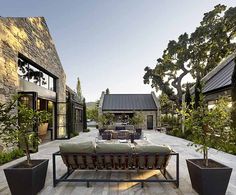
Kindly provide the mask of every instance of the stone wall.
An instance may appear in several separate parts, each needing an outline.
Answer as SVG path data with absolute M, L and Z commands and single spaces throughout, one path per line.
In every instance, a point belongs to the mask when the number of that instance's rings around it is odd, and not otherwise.
M 144 120 L 143 124 L 139 125 L 141 127 L 139 128 L 146 129 L 147 129 L 147 117 L 148 115 L 152 115 L 153 117 L 153 129 L 156 129 L 157 125 L 158 127 L 160 122 L 159 110 L 155 111 L 136 111 L 142 114 L 144 118 Z M 127 113 L 130 113 L 130 111 L 102 111 L 98 114 L 100 115 L 104 113 L 112 113 L 114 114 L 117 113 L 115 114 L 120 113 L 118 114 L 125 113 L 123 114 Z
M 66 87 L 65 83 L 66 77 L 59 58 L 54 44 L 49 32 L 47 25 L 43 17 L 15 18 L 8 18 L 0 17 L 0 102 L 6 102 L 12 95 L 17 93 L 19 86 L 19 81 L 17 71 L 18 63 L 18 55 L 21 54 L 28 58 L 34 62 L 50 72 L 58 78 L 56 82 L 57 102 L 65 102 L 66 98 L 66 94 L 65 91 Z M 65 105 L 58 105 L 58 114 L 62 114 L 58 118 L 58 124 L 63 126 L 65 122 L 65 117 L 66 110 Z M 66 129 L 64 128 L 60 128 L 57 133 L 59 138 L 65 136 Z
M 142 125 L 142 129 L 147 129 L 147 117 L 148 115 L 152 115 L 153 117 L 153 128 L 154 130 L 157 126 L 157 111 L 141 111 L 140 114 L 141 112 L 144 116 L 144 121 Z

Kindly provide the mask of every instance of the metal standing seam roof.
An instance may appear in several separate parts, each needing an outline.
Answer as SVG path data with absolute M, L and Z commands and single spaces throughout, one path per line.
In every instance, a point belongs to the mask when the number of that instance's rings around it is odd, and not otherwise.
M 105 94 L 104 97 L 102 108 L 102 110 L 110 111 L 123 110 L 157 110 L 157 107 L 151 94 Z
M 235 64 L 234 59 L 232 59 L 229 63 L 220 70 L 213 76 L 207 81 L 206 82 L 203 88 L 203 93 L 205 93 L 209 92 L 213 90 L 219 89 L 223 87 L 230 86 L 231 84 L 231 79 Z

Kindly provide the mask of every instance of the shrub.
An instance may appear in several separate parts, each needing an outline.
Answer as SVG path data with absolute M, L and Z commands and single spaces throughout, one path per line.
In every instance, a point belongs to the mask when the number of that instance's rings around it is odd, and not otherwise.
M 74 131 L 70 133 L 70 137 L 74 137 L 79 135 L 79 132 L 75 131 Z
M 215 107 L 212 109 L 208 109 L 204 101 L 202 93 L 200 96 L 200 100 L 198 103 L 198 107 L 192 110 L 187 109 L 183 109 L 182 112 L 185 116 L 184 122 L 186 129 L 191 130 L 192 134 L 192 138 L 193 144 L 189 144 L 197 146 L 197 151 L 200 151 L 204 153 L 205 166 L 208 166 L 208 153 L 209 147 L 213 146 L 217 149 L 224 150 L 227 143 L 229 146 L 232 129 L 231 131 L 230 126 L 230 110 L 228 106 L 228 102 L 227 98 L 220 98 L 216 103 Z
M 144 115 L 140 112 L 135 112 L 133 117 L 129 119 L 130 124 L 134 125 L 136 128 L 139 128 L 142 124 L 144 121 Z
M 86 129 L 84 129 L 83 132 L 90 132 L 90 129 L 88 128 Z
M 19 97 L 20 96 L 14 96 L 10 101 L 5 103 L 5 104 L 0 103 L 0 133 L 2 141 L 6 144 L 18 144 L 20 141 L 20 145 L 24 146 L 26 148 L 24 148 L 26 153 L 27 161 L 27 165 L 31 166 L 30 150 L 30 146 L 35 144 L 35 143 L 39 144 L 39 138 L 35 134 L 33 127 L 38 126 L 43 123 L 48 121 L 49 120 L 51 116 L 49 112 L 43 111 L 36 111 L 30 108 L 29 108 L 22 104 L 17 105 L 17 101 Z M 18 113 L 14 112 L 18 109 Z
M 0 165 L 2 165 L 13 160 L 24 156 L 25 155 L 23 150 L 18 148 L 16 148 L 9 152 L 0 152 Z

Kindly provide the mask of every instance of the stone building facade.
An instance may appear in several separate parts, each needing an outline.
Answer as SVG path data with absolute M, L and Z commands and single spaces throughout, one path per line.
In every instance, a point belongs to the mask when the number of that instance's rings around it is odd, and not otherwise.
M 136 113 L 137 112 L 142 114 L 144 118 L 144 122 L 139 126 L 143 129 L 156 129 L 156 127 L 160 126 L 160 105 L 159 101 L 154 92 L 151 92 L 151 94 L 105 94 L 105 92 L 102 92 L 99 105 L 98 113 L 101 115 L 105 113 L 111 113 L 115 115 L 115 123 L 125 123 L 125 124 L 129 122 L 129 118 L 132 118 L 135 112 Z
M 66 98 L 66 76 L 59 58 L 47 25 L 45 19 L 42 17 L 12 18 L 14 17 L 0 17 L 0 101 L 3 103 L 9 100 L 11 96 L 20 92 L 28 95 L 31 94 L 36 94 L 38 99 L 36 104 L 47 101 L 51 102 L 54 106 L 54 112 L 53 138 L 63 138 L 67 137 L 66 132 L 66 104 L 65 106 Z M 23 66 L 27 66 L 26 70 L 27 70 L 29 74 L 34 70 L 34 82 L 27 82 L 32 80 L 32 74 L 26 82 L 25 72 L 22 78 L 19 75 L 19 63 Z M 52 88 L 48 88 L 50 80 Z M 32 66 L 32 69 L 28 68 Z M 40 76 L 42 79 L 38 79 Z M 36 75 L 38 75 L 36 80 Z

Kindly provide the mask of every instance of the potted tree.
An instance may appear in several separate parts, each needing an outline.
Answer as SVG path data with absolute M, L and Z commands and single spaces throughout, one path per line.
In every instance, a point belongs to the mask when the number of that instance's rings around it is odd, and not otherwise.
M 134 126 L 136 130 L 136 132 L 141 134 L 142 130 L 141 123 L 142 125 L 144 121 L 144 117 L 142 113 L 140 112 L 135 112 L 133 116 L 130 120 L 130 124 L 134 125 Z
M 203 152 L 203 159 L 187 159 L 187 165 L 193 189 L 202 195 L 222 195 L 226 192 L 232 170 L 232 169 L 227 166 L 220 163 L 212 159 L 209 159 L 208 154 L 209 147 L 215 146 L 217 142 L 218 149 L 221 149 L 221 145 L 223 147 L 224 142 L 229 138 L 230 118 L 230 109 L 228 106 L 228 101 L 224 98 L 219 99 L 216 103 L 214 108 L 209 109 L 204 101 L 204 97 L 201 93 L 197 108 L 195 105 L 195 109 L 191 109 L 184 107 L 183 112 L 185 116 L 184 124 L 186 128 L 191 130 L 192 134 L 192 140 L 193 142 L 188 145 L 194 145 L 197 151 Z
M 30 146 L 34 143 L 39 141 L 37 134 L 33 129 L 34 126 L 37 126 L 45 122 L 50 118 L 50 114 L 45 111 L 35 111 L 23 105 L 16 106 L 17 97 L 9 102 L 5 104 L 0 104 L 1 109 L 0 114 L 1 123 L 0 128 L 1 137 L 5 143 L 11 143 L 14 145 L 18 143 L 21 140 L 25 146 L 26 160 L 5 169 L 4 170 L 5 174 L 11 193 L 15 195 L 20 194 L 28 195 L 29 194 L 36 194 L 44 187 L 48 164 L 48 159 L 42 159 L 32 160 L 30 156 Z

